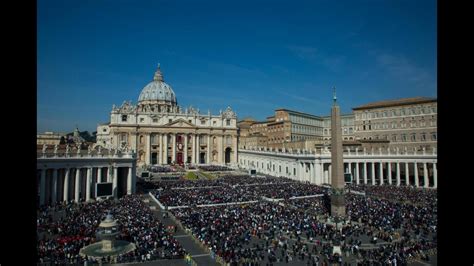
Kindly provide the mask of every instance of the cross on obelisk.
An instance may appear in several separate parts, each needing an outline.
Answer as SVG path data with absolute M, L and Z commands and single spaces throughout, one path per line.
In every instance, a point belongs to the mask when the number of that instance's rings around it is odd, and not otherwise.
M 342 139 L 341 121 L 340 114 L 340 109 L 337 104 L 336 91 L 334 86 L 333 91 L 333 105 L 331 109 L 331 164 L 332 170 L 331 177 L 332 179 L 331 184 L 332 188 L 331 203 L 331 217 L 345 217 L 346 213 L 345 209 L 344 188 L 345 183 L 344 178 Z

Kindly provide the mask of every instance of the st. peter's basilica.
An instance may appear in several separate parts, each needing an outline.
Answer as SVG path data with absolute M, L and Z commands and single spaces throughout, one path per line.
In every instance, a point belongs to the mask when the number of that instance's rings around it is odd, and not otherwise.
M 235 165 L 237 161 L 237 117 L 230 107 L 216 115 L 199 113 L 199 109 L 191 107 L 183 109 L 178 103 L 177 98 L 171 86 L 164 82 L 163 76 L 159 66 L 152 81 L 143 88 L 138 98 L 138 104 L 134 105 L 130 102 L 124 102 L 120 107 L 113 105 L 110 117 L 110 123 L 99 125 L 97 129 L 97 144 L 106 148 L 121 149 L 130 149 L 137 152 L 137 162 L 138 166 L 154 164 L 188 163 L 197 164 L 230 164 Z

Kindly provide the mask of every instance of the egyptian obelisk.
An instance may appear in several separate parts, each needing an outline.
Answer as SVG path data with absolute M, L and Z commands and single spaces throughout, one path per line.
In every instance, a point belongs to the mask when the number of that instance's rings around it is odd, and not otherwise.
M 346 214 L 345 208 L 344 189 L 345 182 L 344 179 L 342 139 L 342 134 L 340 113 L 340 109 L 338 105 L 337 105 L 335 88 L 334 88 L 333 101 L 333 105 L 331 109 L 331 162 L 332 172 L 331 177 L 332 179 L 331 184 L 332 188 L 331 203 L 331 217 L 344 217 Z

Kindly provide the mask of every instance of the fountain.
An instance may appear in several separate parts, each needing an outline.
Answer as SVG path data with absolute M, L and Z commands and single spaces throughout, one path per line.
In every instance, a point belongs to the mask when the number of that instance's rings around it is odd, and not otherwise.
M 117 221 L 113 219 L 112 215 L 109 213 L 106 217 L 100 224 L 96 232 L 96 237 L 102 241 L 91 244 L 81 249 L 79 253 L 83 257 L 87 256 L 90 258 L 96 259 L 100 261 L 102 258 L 106 258 L 110 257 L 111 261 L 115 261 L 117 256 L 128 253 L 136 249 L 135 244 L 122 240 L 116 240 L 116 236 L 119 234 Z

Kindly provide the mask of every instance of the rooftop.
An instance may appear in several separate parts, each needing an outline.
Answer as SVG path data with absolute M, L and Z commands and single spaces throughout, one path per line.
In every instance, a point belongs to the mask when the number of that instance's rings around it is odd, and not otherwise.
M 386 107 L 394 106 L 398 106 L 416 104 L 427 103 L 432 102 L 436 102 L 437 100 L 436 98 L 422 97 L 415 97 L 411 98 L 407 98 L 391 100 L 380 101 L 367 104 L 352 108 L 354 110 L 370 109 Z

